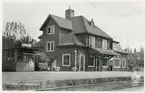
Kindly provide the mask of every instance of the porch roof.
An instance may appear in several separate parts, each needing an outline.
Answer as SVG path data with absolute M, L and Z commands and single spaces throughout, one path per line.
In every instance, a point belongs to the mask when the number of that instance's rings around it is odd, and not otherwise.
M 95 47 L 96 48 L 93 48 L 91 47 L 92 50 L 96 50 L 93 52 L 98 52 L 96 53 L 100 52 L 98 53 L 103 54 L 115 56 L 119 56 L 120 54 L 115 52 L 111 50 L 107 50 Z

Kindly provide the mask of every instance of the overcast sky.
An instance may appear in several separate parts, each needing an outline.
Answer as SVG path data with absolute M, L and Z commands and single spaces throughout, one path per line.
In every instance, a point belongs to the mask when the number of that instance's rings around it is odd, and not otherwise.
M 51 14 L 63 17 L 65 16 L 65 10 L 68 9 L 68 4 L 75 12 L 75 16 L 82 15 L 86 17 L 86 18 L 90 20 L 93 18 L 96 25 L 116 40 L 120 42 L 122 48 L 125 48 L 129 46 L 131 48 L 135 48 L 139 49 L 139 48 L 144 46 L 144 33 L 145 27 L 144 29 L 145 19 L 144 21 L 145 14 L 144 7 L 142 2 L 95 2 L 91 2 L 85 1 L 87 2 L 65 2 L 61 3 L 51 2 L 29 2 L 21 3 L 23 2 L 15 3 L 17 2 L 6 3 L 6 2 L 2 4 L 3 14 L 3 27 L 7 21 L 17 21 L 23 23 L 28 33 L 33 37 L 38 40 L 38 35 L 39 37 L 42 33 L 39 29 L 48 15 Z

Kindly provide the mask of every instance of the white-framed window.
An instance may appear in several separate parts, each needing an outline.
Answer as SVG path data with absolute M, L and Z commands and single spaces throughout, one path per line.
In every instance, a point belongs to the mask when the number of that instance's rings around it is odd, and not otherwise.
M 53 24 L 52 26 L 48 26 L 47 29 L 47 35 L 55 34 L 55 26 Z
M 107 49 L 107 44 L 108 46 L 107 42 L 106 38 L 105 40 L 104 38 L 102 41 L 102 49 Z
M 108 67 L 108 58 L 106 57 L 103 58 L 103 62 L 102 66 L 104 67 Z
M 95 59 L 95 57 L 91 56 L 89 58 L 88 67 L 94 67 Z
M 118 44 L 117 43 L 113 43 L 113 50 L 118 50 Z
M 126 59 L 122 59 L 122 67 L 125 68 L 126 66 Z
M 95 37 L 91 36 L 89 36 L 89 46 L 91 47 L 95 47 Z
M 121 62 L 120 58 L 114 58 L 114 68 L 120 68 Z
M 46 51 L 49 52 L 53 52 L 54 50 L 54 41 L 47 41 L 46 44 Z
M 62 54 L 62 66 L 70 66 L 71 55 L 69 54 Z

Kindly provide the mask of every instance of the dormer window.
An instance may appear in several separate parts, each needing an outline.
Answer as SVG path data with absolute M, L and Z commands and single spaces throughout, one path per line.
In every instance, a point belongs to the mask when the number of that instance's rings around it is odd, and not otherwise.
M 55 34 L 55 26 L 54 25 L 52 26 L 48 26 L 47 29 L 47 35 Z
M 107 41 L 108 40 L 104 39 L 102 41 L 102 49 L 107 49 Z
M 95 47 L 95 37 L 91 36 L 89 36 L 89 46 L 91 47 Z
M 118 44 L 117 43 L 113 43 L 113 50 L 118 50 Z

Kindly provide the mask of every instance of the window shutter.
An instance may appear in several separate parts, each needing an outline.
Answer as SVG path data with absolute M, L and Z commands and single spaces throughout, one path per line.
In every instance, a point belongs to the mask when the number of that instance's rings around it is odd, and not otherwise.
M 91 48 L 92 44 L 92 36 L 89 36 L 89 45 Z
M 92 47 L 95 47 L 95 37 L 92 37 Z
M 49 26 L 47 29 L 47 34 L 50 34 L 51 32 L 51 28 Z
M 89 46 L 91 47 L 95 47 L 95 37 L 91 36 L 89 36 Z
M 53 26 L 51 26 L 51 35 L 53 32 Z
M 103 49 L 107 49 L 107 40 L 103 39 L 102 43 L 102 47 Z
M 55 33 L 55 26 L 51 26 L 53 27 L 53 32 L 51 33 Z
M 50 43 L 47 43 L 47 50 L 50 50 Z

